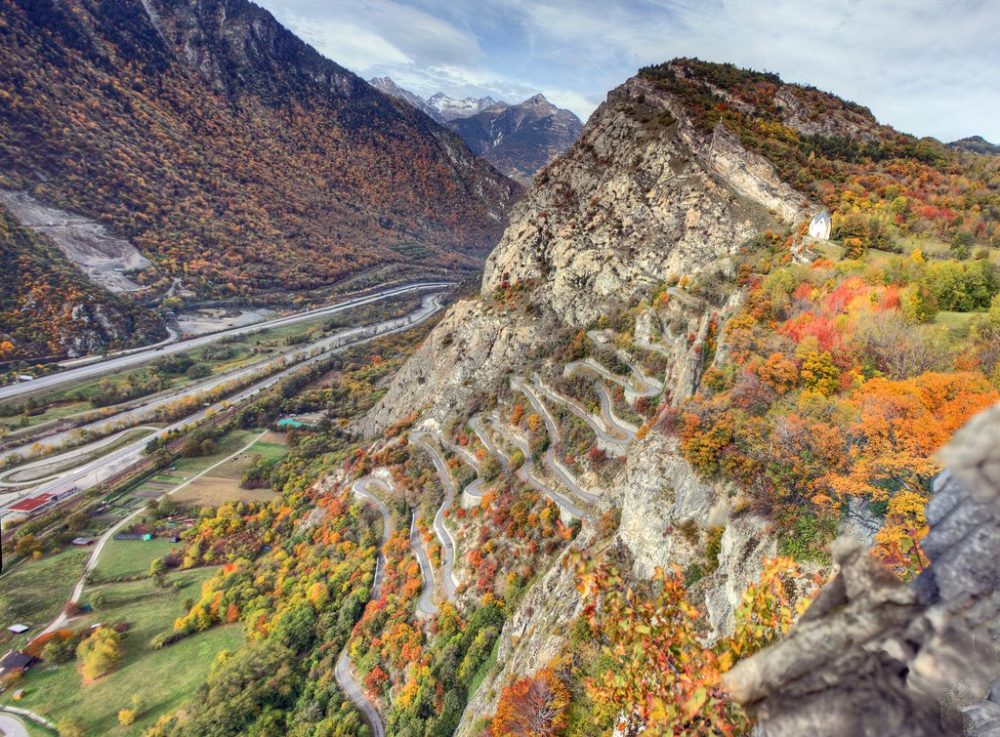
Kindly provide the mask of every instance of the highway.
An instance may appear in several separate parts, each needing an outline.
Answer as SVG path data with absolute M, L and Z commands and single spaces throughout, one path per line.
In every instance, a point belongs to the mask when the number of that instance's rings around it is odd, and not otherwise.
M 61 475 L 57 478 L 34 487 L 31 492 L 63 493 L 75 489 L 83 491 L 117 475 L 141 460 L 146 446 L 153 437 L 162 437 L 173 431 L 178 431 L 228 407 L 238 405 L 277 383 L 287 376 L 309 365 L 326 359 L 354 345 L 408 329 L 426 320 L 442 309 L 441 294 L 432 294 L 424 297 L 421 306 L 411 314 L 371 325 L 348 329 L 310 347 L 309 351 L 324 351 L 271 375 L 224 399 L 200 410 L 160 430 L 157 435 L 142 438 L 99 458 L 95 459 Z
M 160 357 L 187 351 L 213 343 L 224 337 L 248 334 L 267 329 L 271 329 L 331 315 L 353 308 L 405 294 L 451 286 L 452 282 L 419 282 L 401 286 L 327 306 L 265 321 L 179 341 L 167 342 L 121 354 L 102 361 L 73 367 L 64 371 L 25 382 L 0 387 L 0 401 L 33 393 L 65 384 L 99 376 L 140 365 Z

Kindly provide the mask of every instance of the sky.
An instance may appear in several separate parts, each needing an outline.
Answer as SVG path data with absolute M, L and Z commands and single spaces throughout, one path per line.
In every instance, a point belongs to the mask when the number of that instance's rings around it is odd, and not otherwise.
M 644 66 L 684 55 L 779 73 L 785 81 L 810 84 L 872 108 L 879 120 L 909 133 L 948 141 L 977 134 L 1000 144 L 1000 0 L 564 0 L 255 0 L 321 53 L 364 77 L 391 76 L 397 83 L 425 97 L 438 91 L 454 96 L 486 96 L 517 102 L 539 92 L 586 120 L 606 94 Z

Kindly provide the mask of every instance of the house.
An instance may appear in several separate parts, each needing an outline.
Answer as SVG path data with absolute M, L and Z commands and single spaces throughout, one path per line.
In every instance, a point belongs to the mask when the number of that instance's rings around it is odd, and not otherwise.
M 826 209 L 814 215 L 809 225 L 808 233 L 810 237 L 822 240 L 829 240 L 832 230 L 832 219 L 831 215 Z
M 94 539 L 90 537 L 81 536 L 75 538 L 70 542 L 75 546 L 88 546 L 93 543 Z
M 23 672 L 29 669 L 38 660 L 35 657 L 21 651 L 13 650 L 7 652 L 0 660 L 0 680 L 13 674 Z
M 21 623 L 16 623 L 7 627 L 8 631 L 14 634 L 22 634 L 26 632 L 30 629 L 30 625 L 28 625 Z

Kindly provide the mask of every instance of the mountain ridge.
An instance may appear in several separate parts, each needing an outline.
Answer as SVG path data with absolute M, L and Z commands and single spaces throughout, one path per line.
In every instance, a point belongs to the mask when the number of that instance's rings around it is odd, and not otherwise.
M 377 446 L 402 426 L 464 438 L 474 418 L 486 418 L 497 439 L 524 438 L 523 456 L 536 462 L 531 473 L 565 494 L 564 473 L 598 499 L 574 543 L 531 568 L 535 579 L 501 631 L 494 670 L 469 697 L 456 736 L 477 736 L 485 714 L 508 719 L 512 689 L 553 669 L 596 693 L 590 664 L 564 665 L 592 645 L 571 632 L 594 606 L 582 592 L 597 583 L 567 562 L 592 572 L 591 550 L 606 550 L 615 576 L 629 578 L 640 601 L 658 572 L 673 570 L 691 595 L 700 637 L 717 645 L 732 637 L 749 591 L 779 555 L 795 555 L 794 585 L 780 590 L 791 618 L 810 581 L 830 575 L 828 546 L 839 530 L 859 537 L 896 570 L 914 563 L 892 547 L 902 524 L 894 511 L 881 516 L 864 495 L 839 497 L 844 512 L 823 523 L 822 508 L 838 486 L 823 479 L 877 468 L 864 463 L 851 470 L 829 459 L 799 501 L 783 500 L 800 481 L 795 459 L 819 449 L 830 427 L 816 418 L 829 410 L 853 413 L 897 391 L 917 398 L 938 380 L 966 387 L 959 416 L 914 399 L 915 425 L 945 436 L 997 397 L 1000 367 L 987 317 L 954 350 L 978 357 L 972 362 L 941 357 L 915 367 L 887 362 L 875 332 L 904 319 L 894 297 L 933 282 L 916 274 L 980 268 L 992 285 L 973 312 L 998 293 L 995 266 L 972 267 L 938 253 L 933 263 L 917 244 L 966 232 L 985 247 L 999 236 L 989 164 L 967 160 L 936 141 L 912 138 L 880 123 L 863 107 L 808 87 L 785 84 L 775 76 L 685 58 L 644 70 L 607 95 L 574 146 L 544 169 L 516 207 L 505 235 L 487 262 L 479 295 L 453 305 L 357 428 Z M 837 377 L 813 407 L 808 382 L 774 392 L 758 383 L 780 359 L 807 377 L 811 351 L 834 350 Z M 832 432 L 858 448 L 879 446 L 865 435 L 882 421 L 868 412 Z M 608 699 L 607 731 L 652 727 L 648 713 L 617 722 L 631 702 Z M 809 218 L 826 207 L 833 213 L 835 243 L 806 237 Z M 597 428 L 622 427 L 626 416 L 638 429 L 619 457 Z M 944 339 L 933 324 L 907 323 L 905 344 Z M 644 655 L 617 667 L 636 667 L 635 693 L 646 694 L 652 666 Z M 639 379 L 648 374 L 664 386 L 652 404 L 635 400 Z M 890 498 L 889 509 L 911 501 L 921 510 L 930 491 L 914 478 L 920 500 Z M 917 443 L 911 465 L 928 463 L 925 481 L 938 467 Z M 974 194 L 959 202 L 947 194 L 968 181 Z M 668 712 L 669 724 L 679 733 L 692 723 Z M 863 258 L 868 249 L 889 264 L 883 271 Z M 870 379 L 849 361 L 870 362 Z M 847 447 L 836 446 L 831 458 L 848 459 Z M 835 321 L 844 334 L 826 332 Z M 578 411 L 559 412 L 573 400 Z M 545 412 L 556 417 L 553 435 Z
M 995 144 L 978 135 L 974 135 L 951 142 L 947 144 L 950 148 L 967 151 L 974 153 L 989 155 L 1000 155 L 1000 145 Z
M 0 187 L 29 192 L 45 204 L 94 218 L 116 236 L 131 241 L 154 266 L 139 275 L 150 294 L 163 294 L 176 277 L 204 298 L 244 298 L 266 292 L 314 289 L 375 269 L 474 270 L 502 232 L 507 210 L 521 188 L 473 155 L 459 137 L 414 109 L 393 103 L 354 74 L 325 58 L 278 23 L 268 12 L 243 0 L 109 2 L 9 0 L 2 5 L 0 103 L 6 123 L 0 134 Z
M 535 173 L 571 146 L 582 130 L 583 124 L 572 111 L 556 107 L 542 93 L 538 93 L 517 104 L 512 104 L 489 97 L 454 99 L 438 91 L 427 100 L 401 87 L 388 77 L 370 79 L 371 84 L 381 91 L 424 111 L 460 135 L 474 153 L 488 161 L 508 176 L 527 185 Z

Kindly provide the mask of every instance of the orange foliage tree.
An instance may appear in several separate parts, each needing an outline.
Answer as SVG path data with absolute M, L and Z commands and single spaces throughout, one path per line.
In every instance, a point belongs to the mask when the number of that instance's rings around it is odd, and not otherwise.
M 557 674 L 550 668 L 545 668 L 530 676 L 522 677 L 502 691 L 496 714 L 491 723 L 490 734 L 494 737 L 555 737 L 566 724 L 566 710 L 570 701 L 570 693 Z

